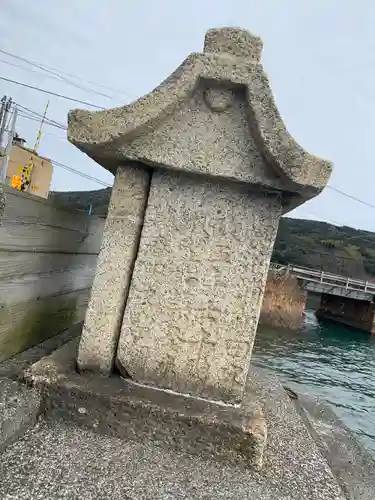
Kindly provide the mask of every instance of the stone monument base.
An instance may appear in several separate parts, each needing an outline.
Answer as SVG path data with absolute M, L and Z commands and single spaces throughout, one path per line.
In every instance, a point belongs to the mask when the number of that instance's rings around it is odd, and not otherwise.
M 256 498 L 267 500 L 318 500 L 325 499 L 344 500 L 344 495 L 326 460 L 295 407 L 276 377 L 267 372 L 252 368 L 247 385 L 248 412 L 243 409 L 244 421 L 240 419 L 241 411 L 237 408 L 228 408 L 178 395 L 146 388 L 114 376 L 109 378 L 77 374 L 75 360 L 78 341 L 72 341 L 33 365 L 25 371 L 25 380 L 40 391 L 43 417 L 29 436 L 14 449 L 10 446 L 9 455 L 4 455 L 8 479 L 7 490 L 11 491 L 15 466 L 10 465 L 11 457 L 22 456 L 25 463 L 45 464 L 33 475 L 24 474 L 30 500 L 38 489 L 38 481 L 48 481 L 58 493 L 50 498 L 62 499 L 61 492 L 76 488 L 76 498 L 88 498 L 87 487 L 96 492 L 104 487 L 106 493 L 95 498 L 121 497 L 135 499 L 200 498 L 215 499 L 221 495 L 234 500 Z M 51 470 L 51 460 L 61 464 L 65 472 L 61 481 L 48 479 L 47 470 Z M 265 441 L 264 419 L 256 413 L 261 410 L 267 419 L 267 445 L 263 452 Z M 64 457 L 70 457 L 69 467 Z M 259 467 L 263 457 L 263 467 Z
M 117 377 L 107 379 L 78 375 L 75 369 L 74 342 L 51 355 L 52 350 L 78 335 L 68 331 L 51 345 L 51 340 L 16 357 L 8 363 L 0 364 L 0 379 L 10 377 L 22 382 L 26 371 L 27 382 L 39 387 L 28 390 L 20 383 L 20 394 L 29 393 L 32 400 L 37 396 L 37 407 L 23 436 L 15 428 L 15 433 L 19 438 L 2 452 L 0 463 L 0 498 L 16 497 L 30 500 L 44 496 L 56 500 L 72 498 L 105 500 L 109 498 L 165 500 L 171 498 L 187 499 L 196 498 L 215 499 L 223 497 L 233 500 L 255 499 L 270 500 L 373 499 L 375 488 L 375 463 L 351 433 L 324 403 L 289 391 L 289 396 L 276 377 L 271 372 L 252 367 L 247 385 L 257 407 L 263 407 L 267 422 L 267 445 L 264 452 L 262 469 L 250 468 L 248 459 L 239 453 L 230 460 L 222 460 L 223 456 L 199 448 L 201 441 L 208 447 L 210 426 L 202 426 L 197 434 L 195 455 L 190 433 L 190 451 L 187 438 L 176 443 L 168 435 L 170 428 L 163 430 L 158 420 L 160 414 L 148 411 L 147 426 L 139 416 L 145 412 L 138 401 L 146 402 L 145 393 L 127 383 L 128 403 L 137 401 L 139 406 L 124 405 L 124 381 Z M 17 414 L 23 416 L 29 407 L 28 399 L 18 399 Z M 13 396 L 8 404 L 15 415 Z M 5 400 L 5 417 L 10 414 Z M 166 415 L 173 416 L 169 405 Z M 126 417 L 125 408 L 132 414 Z
M 115 375 L 109 378 L 77 373 L 75 364 L 78 342 L 76 338 L 33 365 L 26 373 L 26 379 L 32 382 L 33 386 L 42 390 L 45 410 L 49 413 L 103 433 L 126 439 L 146 440 L 150 439 L 170 448 L 179 449 L 189 453 L 213 457 L 220 460 L 231 461 L 256 469 L 261 469 L 267 434 L 263 404 L 249 387 L 241 407 L 232 406 L 142 385 Z

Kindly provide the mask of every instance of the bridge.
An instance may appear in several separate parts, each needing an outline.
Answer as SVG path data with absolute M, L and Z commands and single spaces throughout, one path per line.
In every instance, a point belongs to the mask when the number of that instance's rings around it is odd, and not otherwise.
M 291 264 L 285 265 L 274 263 L 272 262 L 270 268 L 289 271 L 301 281 L 303 288 L 311 292 L 329 294 L 359 300 L 373 301 L 375 294 L 375 283 L 367 280 L 356 279 L 335 274 L 320 270 L 316 270 Z
M 316 315 L 321 318 L 330 319 L 364 331 L 370 332 L 375 334 L 375 282 L 340 275 L 320 270 L 316 270 L 291 264 L 285 265 L 271 262 L 270 269 L 277 271 L 286 271 L 298 279 L 300 287 L 308 292 L 312 292 L 321 295 L 321 301 L 319 309 L 316 311 Z

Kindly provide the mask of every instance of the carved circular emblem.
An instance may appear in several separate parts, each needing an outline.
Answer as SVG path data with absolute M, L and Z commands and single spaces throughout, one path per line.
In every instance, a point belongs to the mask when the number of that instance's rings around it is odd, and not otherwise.
M 207 106 L 213 111 L 219 113 L 224 111 L 228 109 L 232 104 L 234 100 L 234 93 L 232 90 L 216 89 L 209 88 L 205 90 L 203 94 L 204 100 Z

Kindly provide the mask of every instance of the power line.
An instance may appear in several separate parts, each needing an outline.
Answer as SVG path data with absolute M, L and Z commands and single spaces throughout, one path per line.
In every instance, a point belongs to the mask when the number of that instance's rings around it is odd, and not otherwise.
M 58 76 L 62 78 L 61 74 L 62 75 L 66 75 L 81 81 L 95 85 L 104 89 L 130 97 L 132 100 L 135 96 L 132 96 L 126 92 L 115 88 L 98 83 L 94 81 L 85 79 L 77 75 L 67 72 L 61 70 L 44 64 L 38 63 L 12 53 L 0 49 L 0 52 L 10 57 L 12 57 L 22 61 L 30 65 L 38 67 L 44 71 L 49 72 Z M 110 98 L 112 97 L 102 94 L 106 97 Z
M 101 110 L 105 110 L 105 108 L 85 101 L 82 101 L 78 99 L 72 98 L 68 96 L 50 91 L 34 86 L 30 85 L 17 81 L 7 78 L 0 76 L 0 79 L 8 82 L 28 88 L 51 95 L 74 102 L 93 107 Z
M 59 168 L 62 168 L 66 170 L 82 177 L 86 179 L 97 183 L 107 188 L 108 187 L 112 188 L 112 185 L 105 182 L 95 177 L 88 174 L 86 174 L 75 169 L 74 168 L 56 161 L 51 159 L 49 159 L 53 165 Z M 10 159 L 9 163 L 19 163 L 14 160 Z
M 15 103 L 19 109 L 19 113 L 20 111 L 22 116 L 33 118 L 38 118 L 39 120 L 43 118 L 48 121 L 51 122 L 51 125 L 55 125 L 57 127 L 67 130 L 67 126 L 62 123 L 59 122 L 50 118 L 45 118 L 41 113 L 19 104 L 20 103 Z
M 365 201 L 351 195 L 331 185 L 327 185 L 327 188 L 331 189 L 339 194 L 352 200 L 362 204 L 370 208 L 375 209 L 375 205 L 371 205 L 371 204 Z M 345 224 L 344 223 L 340 223 L 331 219 L 325 218 L 311 212 L 306 212 L 305 210 L 305 214 L 313 217 L 319 221 L 319 218 L 321 222 L 329 223 L 336 226 L 345 226 Z
M 358 202 L 370 208 L 371 208 L 375 209 L 375 206 L 365 201 L 355 197 L 338 189 L 331 185 L 328 185 L 327 187 L 340 194 L 348 198 Z
M 17 115 L 23 118 L 29 119 L 37 123 L 40 123 L 41 119 L 36 116 L 21 112 Z M 67 129 L 67 127 L 61 125 L 47 119 L 45 120 L 45 124 L 52 126 L 61 130 L 66 131 Z
M 52 164 L 58 167 L 62 168 L 66 170 L 74 173 L 89 180 L 96 182 L 106 187 L 112 187 L 112 185 L 105 182 L 97 178 L 84 173 L 77 170 L 72 167 L 66 165 L 61 163 L 54 160 L 51 160 Z
M 40 123 L 41 120 L 38 117 L 24 113 L 20 112 L 19 114 L 18 112 L 18 116 L 35 122 Z M 52 123 L 47 119 L 45 123 L 47 125 L 52 126 L 61 130 L 67 131 L 67 128 L 62 126 Z
M 64 135 L 58 136 L 60 135 L 54 134 L 50 132 L 43 131 L 43 136 L 50 136 L 61 141 L 61 140 L 66 141 L 66 136 Z M 10 129 L 8 128 L 5 129 L 6 132 L 10 132 Z M 18 126 L 19 128 L 19 125 Z
M 40 65 L 32 63 L 28 61 L 23 58 L 14 55 L 16 58 L 40 69 L 50 74 L 43 74 L 30 68 L 25 67 L 19 64 L 14 63 L 0 58 L 0 62 L 7 64 L 11 66 L 19 68 L 25 71 L 27 71 L 42 77 L 46 77 L 55 80 L 59 81 L 63 81 L 79 89 L 87 92 L 91 92 L 101 96 L 110 99 L 114 99 L 108 95 L 91 88 L 84 87 L 53 71 L 45 69 Z M 0 48 L 0 52 L 8 54 L 4 50 L 3 52 Z
M 69 166 L 55 160 L 50 159 L 51 163 L 55 166 L 61 168 L 80 176 L 84 178 L 98 183 L 106 187 L 112 187 L 112 185 L 105 182 L 95 177 L 77 170 L 72 167 Z M 34 116 L 31 116 L 25 115 L 22 117 L 28 118 L 39 123 L 40 121 L 39 119 Z M 48 124 L 56 127 L 57 126 L 56 125 L 45 122 L 45 124 Z M 10 160 L 11 163 L 14 163 L 14 160 Z M 34 113 L 31 109 L 30 111 Z M 59 127 L 57 127 L 61 129 L 60 125 Z
M 23 108 L 16 106 L 18 107 L 18 111 L 23 115 L 29 117 L 38 121 L 40 121 L 41 117 L 38 113 L 29 111 Z M 55 120 L 48 118 L 47 118 L 49 122 L 50 122 L 57 126 L 65 129 L 67 128 L 64 124 L 60 123 Z
M 43 118 L 42 117 L 39 113 L 33 111 L 29 111 L 25 108 L 18 106 L 19 110 L 19 115 L 23 117 L 28 118 L 34 121 L 41 122 L 39 121 Z M 66 131 L 67 130 L 67 126 L 55 120 L 46 117 L 46 121 L 51 125 L 64 130 Z

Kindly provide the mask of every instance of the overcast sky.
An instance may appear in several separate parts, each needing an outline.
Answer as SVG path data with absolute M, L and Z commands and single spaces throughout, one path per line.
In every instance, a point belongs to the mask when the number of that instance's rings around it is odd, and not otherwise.
M 8 64 L 4 60 L 31 69 L 24 63 L 0 53 L 0 75 L 106 107 L 112 107 L 127 103 L 153 89 L 175 69 L 189 53 L 202 50 L 205 31 L 209 28 L 223 26 L 239 26 L 261 36 L 264 42 L 263 65 L 269 75 L 277 104 L 289 130 L 301 146 L 319 156 L 332 160 L 335 168 L 329 184 L 351 195 L 374 205 L 375 159 L 374 137 L 375 127 L 375 0 L 191 0 L 187 2 L 172 0 L 139 0 L 135 2 L 122 0 L 2 0 L 0 22 L 0 49 L 78 76 L 87 81 L 74 80 L 79 84 L 110 95 L 111 99 L 72 87 L 64 82 Z M 375 231 L 375 210 L 345 197 L 327 188 L 320 196 L 295 211 L 294 216 L 329 221 Z M 41 142 L 39 153 L 111 184 L 114 177 L 66 142 L 65 131 L 47 126 Z M 50 103 L 48 116 L 65 124 L 69 109 L 81 106 L 0 80 L 0 94 L 10 95 L 19 104 L 42 113 L 48 99 Z M 56 167 L 52 187 L 58 190 L 82 190 L 101 189 L 101 185 Z M 31 146 L 35 140 L 38 124 L 21 117 L 18 122 L 18 131 Z M 88 83 L 89 80 L 118 90 L 112 91 Z

